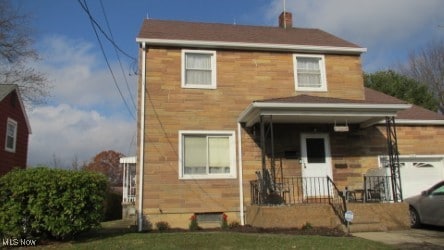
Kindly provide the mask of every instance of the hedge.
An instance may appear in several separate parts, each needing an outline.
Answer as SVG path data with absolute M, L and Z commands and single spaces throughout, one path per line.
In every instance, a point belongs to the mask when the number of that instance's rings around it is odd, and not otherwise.
M 103 218 L 104 204 L 108 182 L 104 175 L 86 171 L 78 171 L 38 167 L 40 168 L 21 169 L 12 171 L 0 178 L 0 237 L 41 238 L 68 239 L 73 237 L 80 233 L 99 227 Z

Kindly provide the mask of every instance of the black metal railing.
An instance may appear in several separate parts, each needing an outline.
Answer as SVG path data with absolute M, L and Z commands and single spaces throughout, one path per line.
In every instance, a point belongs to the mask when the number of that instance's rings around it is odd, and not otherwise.
M 363 193 L 364 191 L 363 200 L 365 202 L 386 202 L 393 201 L 393 195 L 391 189 L 391 176 L 364 176 L 364 182 L 363 187 L 364 185 Z
M 276 204 L 276 197 L 279 196 L 282 204 L 291 205 L 289 204 L 308 203 L 329 203 L 330 195 L 335 195 L 331 188 L 332 188 L 330 184 L 333 181 L 328 181 L 327 177 L 306 177 L 295 176 L 291 177 L 285 177 L 280 180 L 280 182 L 275 183 L 272 191 L 267 191 L 260 185 L 262 185 L 260 181 L 256 180 L 250 182 L 251 199 L 251 203 L 258 205 Z
M 347 206 L 346 199 L 343 194 L 343 192 L 339 190 L 333 181 L 328 175 L 327 177 L 328 185 L 331 187 L 330 192 L 333 192 L 328 196 L 330 197 L 329 202 L 337 216 L 341 219 L 341 221 L 345 223 L 345 213 L 347 210 Z
M 281 179 L 281 182 L 275 183 L 273 189 L 266 188 L 263 183 L 259 180 L 250 181 L 251 200 L 251 204 L 256 205 L 276 205 L 283 204 L 288 205 L 308 203 L 317 203 L 330 204 L 335 212 L 342 222 L 344 222 L 344 215 L 347 210 L 347 206 L 345 198 L 342 191 L 340 191 L 330 177 L 305 177 L 296 176 L 292 177 L 285 177 Z

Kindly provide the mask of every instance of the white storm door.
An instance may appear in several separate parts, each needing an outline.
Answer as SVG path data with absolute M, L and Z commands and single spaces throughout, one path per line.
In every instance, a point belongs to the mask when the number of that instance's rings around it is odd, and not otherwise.
M 307 196 L 323 196 L 328 195 L 328 187 L 326 179 L 327 175 L 332 179 L 332 172 L 330 148 L 329 138 L 328 134 L 301 134 L 301 157 L 302 177 L 304 177 L 304 194 Z

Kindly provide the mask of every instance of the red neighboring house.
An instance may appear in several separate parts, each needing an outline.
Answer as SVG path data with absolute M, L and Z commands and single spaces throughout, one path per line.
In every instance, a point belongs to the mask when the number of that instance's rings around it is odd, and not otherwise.
M 17 85 L 9 84 L 0 84 L 0 177 L 14 168 L 26 168 L 27 162 L 28 142 L 29 134 L 31 133 L 31 129 L 25 109 Z

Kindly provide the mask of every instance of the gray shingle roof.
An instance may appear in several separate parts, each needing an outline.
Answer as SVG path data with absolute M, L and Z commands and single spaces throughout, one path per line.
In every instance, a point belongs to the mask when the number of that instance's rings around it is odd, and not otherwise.
M 301 28 L 289 28 L 285 29 L 278 27 L 257 26 L 237 25 L 213 23 L 205 23 L 163 20 L 145 19 L 138 35 L 138 39 L 152 39 L 175 40 L 203 41 L 224 42 L 250 43 L 267 44 L 318 46 L 342 47 L 353 48 L 361 48 L 360 46 L 342 39 L 319 29 Z
M 283 103 L 302 103 L 321 104 L 319 103 L 328 104 L 396 104 L 407 104 L 406 102 L 396 98 L 375 90 L 369 88 L 365 88 L 365 100 L 353 100 L 337 98 L 323 97 L 314 96 L 306 95 L 301 95 L 281 98 L 277 98 L 262 100 L 258 100 L 255 102 Z M 414 120 L 444 120 L 444 115 L 439 114 L 421 107 L 412 104 L 412 107 L 408 109 L 398 112 L 397 119 Z
M 17 85 L 11 84 L 0 84 L 0 101 L 4 99 L 7 95 L 17 88 Z

